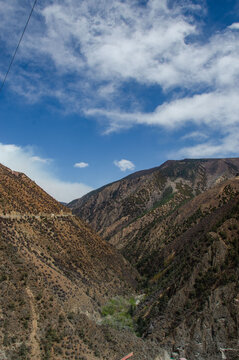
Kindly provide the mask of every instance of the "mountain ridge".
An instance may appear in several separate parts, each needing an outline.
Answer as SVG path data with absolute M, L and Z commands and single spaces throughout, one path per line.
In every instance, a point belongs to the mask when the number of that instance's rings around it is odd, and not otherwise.
M 90 197 L 92 195 L 101 191 L 107 187 L 123 180 L 131 179 L 139 176 L 149 174 L 155 171 L 159 170 L 164 166 L 169 163 L 174 163 L 178 161 L 184 161 L 188 162 L 192 160 L 197 161 L 218 160 L 219 158 L 196 158 L 198 159 L 184 158 L 186 159 L 178 160 L 166 160 L 163 164 L 147 169 L 144 170 L 140 170 L 116 180 L 109 183 L 91 191 L 85 195 L 84 195 L 80 198 L 79 199 L 86 198 Z M 76 199 L 74 199 L 65 205 L 69 206 L 68 207 L 72 208 L 75 203 L 78 199 Z M 238 158 L 236 157 L 234 158 L 221 158 L 219 159 L 224 161 L 229 160 L 237 160 Z
M 135 218 L 142 215 L 146 211 L 148 211 L 158 204 L 176 193 L 181 193 L 184 200 L 191 197 L 212 186 L 217 181 L 221 181 L 226 178 L 234 177 L 239 171 L 239 158 L 223 159 L 199 159 L 169 160 L 158 167 L 134 173 L 118 181 L 111 183 L 69 203 L 68 206 L 73 212 L 91 225 L 100 235 L 109 240 L 114 231 L 106 237 L 104 232 L 107 227 L 107 234 L 111 225 L 119 223 L 117 227 L 122 228 L 131 222 Z M 117 207 L 111 204 L 117 202 Z M 175 189 L 176 186 L 181 187 L 181 189 Z

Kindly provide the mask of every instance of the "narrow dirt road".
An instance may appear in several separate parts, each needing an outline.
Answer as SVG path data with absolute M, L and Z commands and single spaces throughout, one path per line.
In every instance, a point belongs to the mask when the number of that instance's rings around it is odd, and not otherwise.
M 72 214 L 42 214 L 40 215 L 30 214 L 12 213 L 14 214 L 9 213 L 11 214 L 0 214 L 0 218 L 11 219 L 23 219 L 34 218 L 40 220 L 41 220 L 42 217 L 50 219 L 66 217 L 76 217 Z

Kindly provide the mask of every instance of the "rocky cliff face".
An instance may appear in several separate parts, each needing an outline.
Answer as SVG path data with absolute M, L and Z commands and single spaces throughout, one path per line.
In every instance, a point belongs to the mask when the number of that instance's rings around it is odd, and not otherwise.
M 156 359 L 159 349 L 142 341 L 131 332 L 121 332 L 101 325 L 101 307 L 111 298 L 119 295 L 128 296 L 135 292 L 137 273 L 122 256 L 109 244 L 104 241 L 77 217 L 73 216 L 69 210 L 54 200 L 23 174 L 16 173 L 0 165 L 0 321 L 0 359 L 29 359 L 33 360 L 48 359 L 79 359 L 83 360 L 106 359 L 119 359 L 129 352 L 134 350 L 139 359 Z
M 211 159 L 201 160 L 168 161 L 159 168 L 137 173 L 89 194 L 82 198 L 71 203 L 70 207 L 84 218 L 106 239 L 121 251 L 124 256 L 133 264 L 143 277 L 140 289 L 145 295 L 135 314 L 138 330 L 142 337 L 158 342 L 160 347 L 167 349 L 169 358 L 178 359 L 182 357 L 201 360 L 238 359 L 239 353 L 238 338 L 239 290 L 238 286 L 239 274 L 239 244 L 239 159 Z

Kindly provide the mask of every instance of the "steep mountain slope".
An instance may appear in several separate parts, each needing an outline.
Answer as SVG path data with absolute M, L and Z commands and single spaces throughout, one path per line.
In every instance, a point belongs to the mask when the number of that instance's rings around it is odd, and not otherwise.
M 0 164 L 0 211 L 8 213 L 12 212 L 25 213 L 37 214 L 44 213 L 49 214 L 51 213 L 58 214 L 62 212 L 67 213 L 71 213 L 62 205 L 56 201 L 24 174 L 19 172 L 12 171 L 12 170 Z
M 144 299 L 136 310 L 135 319 L 138 325 L 138 331 L 144 338 L 156 340 L 162 348 L 167 348 L 169 358 L 178 359 L 182 357 L 201 360 L 238 359 L 239 353 L 239 317 L 239 252 L 239 159 L 211 159 L 199 160 L 170 161 L 155 169 L 134 174 L 122 180 L 91 193 L 81 199 L 70 204 L 74 211 L 80 214 L 111 243 L 115 245 L 144 277 L 140 288 L 144 295 Z
M 107 300 L 119 295 L 128 296 L 134 292 L 137 274 L 120 254 L 112 246 L 101 239 L 78 218 L 72 215 L 70 211 L 47 194 L 23 174 L 16 173 L 0 165 L 0 315 L 0 359 L 29 359 L 33 360 L 48 359 L 79 359 L 83 360 L 106 359 L 119 359 L 128 352 L 134 351 L 139 359 L 155 359 L 159 351 L 128 331 L 122 332 L 100 325 L 101 319 L 100 309 Z

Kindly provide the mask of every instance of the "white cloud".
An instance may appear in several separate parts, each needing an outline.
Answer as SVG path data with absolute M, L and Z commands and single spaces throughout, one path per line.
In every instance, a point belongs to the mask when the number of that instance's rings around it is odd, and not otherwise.
M 239 23 L 235 23 L 231 24 L 228 28 L 234 30 L 239 30 Z
M 74 167 L 79 168 L 84 168 L 89 166 L 89 164 L 84 162 L 78 162 L 80 163 L 76 163 L 75 162 Z
M 26 33 L 19 56 L 32 60 L 35 65 L 40 65 L 44 69 L 54 64 L 56 72 L 52 71 L 53 77 L 60 77 L 67 73 L 75 74 L 74 84 L 86 88 L 85 81 L 89 85 L 90 89 L 95 91 L 95 85 L 99 82 L 99 96 L 117 89 L 116 83 L 131 79 L 135 80 L 143 84 L 158 84 L 165 89 L 177 86 L 189 88 L 204 84 L 213 86 L 216 82 L 233 81 L 235 71 L 238 75 L 238 49 L 239 39 L 230 29 L 238 27 L 238 23 L 232 24 L 229 30 L 218 33 L 211 37 L 206 43 L 188 42 L 186 37 L 200 33 L 196 22 L 192 23 L 192 17 L 184 14 L 185 8 L 193 12 L 204 11 L 203 5 L 195 6 L 188 1 L 185 6 L 179 2 L 169 9 L 166 0 L 150 0 L 145 7 L 138 6 L 136 1 L 102 0 L 96 4 L 93 0 L 81 1 L 73 0 L 59 1 L 44 2 L 36 10 L 39 16 L 31 18 L 30 30 Z M 4 0 L 0 0 L 4 23 L 0 25 L 0 30 L 14 26 L 15 30 L 22 27 L 19 21 L 27 11 L 26 4 L 11 0 L 8 6 Z M 69 85 L 63 81 L 61 85 L 65 91 L 55 93 L 62 99 L 69 90 Z M 230 63 L 229 76 L 222 73 L 223 67 L 228 65 Z M 8 38 L 8 45 L 16 42 Z M 104 86 L 101 82 L 109 81 L 104 90 Z M 77 94 L 75 100 L 79 101 Z M 81 76 L 85 79 L 83 83 Z
M 197 141 L 204 140 L 208 138 L 208 135 L 202 132 L 198 131 L 194 131 L 189 133 L 188 133 L 181 137 L 181 140 L 192 139 Z
M 134 79 L 142 83 L 157 83 L 166 88 L 172 86 L 183 77 L 173 63 L 171 58 L 187 48 L 184 40 L 186 36 L 196 32 L 196 27 L 190 23 L 180 11 L 181 7 L 167 8 L 167 0 L 150 0 L 144 8 L 139 6 L 136 1 L 102 0 L 96 4 L 93 0 L 82 1 L 72 0 L 62 1 L 58 0 L 53 2 L 44 2 L 36 9 L 39 17 L 33 16 L 31 20 L 30 29 L 26 34 L 18 56 L 27 59 L 31 58 L 34 65 L 39 65 L 46 70 L 50 66 L 55 65 L 55 71 L 51 67 L 51 75 L 57 77 L 68 73 L 75 74 L 74 84 L 83 84 L 84 90 L 89 84 L 90 90 L 94 91 L 98 81 L 99 89 L 98 96 L 105 96 L 108 92 L 117 91 L 117 83 L 130 79 Z M 11 6 L 6 6 L 4 0 L 0 0 L 1 8 L 5 16 L 10 22 L 14 23 L 15 29 L 21 28 L 20 20 L 27 11 L 26 4 L 10 0 Z M 64 94 L 56 91 L 55 95 L 62 100 L 69 91 L 69 85 L 63 81 Z M 11 27 L 5 22 L 0 27 L 2 31 Z M 28 90 L 36 94 L 29 79 Z M 109 81 L 104 91 L 101 82 Z M 6 36 L 9 45 L 16 42 Z M 75 94 L 75 100 L 79 101 L 77 94 Z M 15 81 L 19 88 L 19 81 Z M 84 78 L 84 83 L 80 77 Z M 39 96 L 44 95 L 40 92 Z
M 129 160 L 123 159 L 119 161 L 116 160 L 114 161 L 114 165 L 118 167 L 121 171 L 132 170 L 136 169 L 135 168 L 135 165 Z
M 199 144 L 189 147 L 182 148 L 177 154 L 172 154 L 172 156 L 176 155 L 178 157 L 198 158 L 207 157 L 219 157 L 234 156 L 238 156 L 239 142 L 239 129 L 233 129 L 220 139 L 216 140 L 211 140 L 207 142 Z
M 25 148 L 11 144 L 8 145 L 0 143 L 0 163 L 12 169 L 13 170 L 23 172 L 33 180 L 47 192 L 55 198 L 60 201 L 70 202 L 72 200 L 80 197 L 93 189 L 85 184 L 79 183 L 75 183 L 63 181 L 58 178 L 51 170 L 49 167 L 49 159 L 45 159 L 35 155 L 33 149 L 29 148 Z
M 88 115 L 101 116 L 107 117 L 114 124 L 118 124 L 123 126 L 127 126 L 135 124 L 141 124 L 158 126 L 162 126 L 169 129 L 179 128 L 187 123 L 193 123 L 200 126 L 202 124 L 218 128 L 219 127 L 224 128 L 231 125 L 239 124 L 239 119 L 238 115 L 239 111 L 239 93 L 236 89 L 230 92 L 211 92 L 175 100 L 164 104 L 157 107 L 154 112 L 148 113 L 137 112 L 133 113 L 127 113 L 119 111 L 110 111 L 99 109 L 94 109 L 86 111 Z
M 205 11 L 205 2 L 201 1 L 196 6 L 190 1 L 178 1 L 169 9 L 167 0 L 149 0 L 145 6 L 138 6 L 138 1 L 100 0 L 97 3 L 93 0 L 42 1 L 36 10 L 39 14 L 31 19 L 30 28 L 27 32 L 18 55 L 18 60 L 28 60 L 28 70 L 17 71 L 20 61 L 15 64 L 16 73 L 10 84 L 13 90 L 32 101 L 44 96 L 55 96 L 69 109 L 75 111 L 84 110 L 85 114 L 96 119 L 100 117 L 107 120 L 108 127 L 105 133 L 116 131 L 136 125 L 159 126 L 172 130 L 181 128 L 190 122 L 210 135 L 215 128 L 224 139 L 219 147 L 210 139 L 203 144 L 211 151 L 222 152 L 222 147 L 227 151 L 225 132 L 230 127 L 239 128 L 239 93 L 238 89 L 239 73 L 239 40 L 238 33 L 239 23 L 235 23 L 224 29 L 216 32 L 202 42 L 201 36 L 201 23 L 196 21 L 192 14 Z M 159 85 L 168 97 L 167 101 L 157 106 L 153 112 L 146 113 L 137 105 L 132 107 L 129 113 L 124 111 L 124 101 L 128 94 L 120 89 L 130 80 L 147 87 L 153 85 Z M 17 38 L 12 37 L 12 33 L 17 34 L 22 27 L 20 19 L 25 19 L 26 3 L 13 0 L 0 0 L 1 11 L 0 18 L 0 31 L 7 50 L 10 55 Z M 41 76 L 35 72 L 35 68 L 42 68 Z M 172 91 L 179 89 L 177 99 Z M 52 76 L 44 79 L 44 71 Z M 11 37 L 6 35 L 11 32 Z
M 41 61 L 42 65 L 46 66 L 43 59 L 50 58 L 61 76 L 65 73 L 74 73 L 84 77 L 88 83 L 94 80 L 94 90 L 97 81 L 106 81 L 115 82 L 133 79 L 141 83 L 158 84 L 165 89 L 176 86 L 182 86 L 189 87 L 201 84 L 213 85 L 218 79 L 221 60 L 233 61 L 233 67 L 237 65 L 238 46 L 238 39 L 231 31 L 219 33 L 210 38 L 206 44 L 186 42 L 187 36 L 200 33 L 196 23 L 192 24 L 192 17 L 184 15 L 185 7 L 179 4 L 170 9 L 167 6 L 167 1 L 150 0 L 144 8 L 137 6 L 137 2 L 128 0 L 124 2 L 117 0 L 113 2 L 109 0 L 99 1 L 96 6 L 93 0 L 83 1 L 70 0 L 45 3 L 40 12 L 42 23 L 38 24 L 36 19 L 34 24 L 35 32 L 26 34 L 23 57 L 34 56 L 34 62 Z M 112 89 L 114 85 L 108 84 L 108 89 Z M 193 10 L 198 11 L 199 5 Z M 189 10 L 189 2 L 186 6 Z
M 51 159 L 45 159 L 38 156 L 32 156 L 31 160 L 34 162 L 39 162 L 45 164 L 50 163 L 51 161 Z
M 94 0 L 80 2 L 72 0 L 62 3 L 50 4 L 43 9 L 41 13 L 45 23 L 45 36 L 40 36 L 33 41 L 28 38 L 28 46 L 29 50 L 49 56 L 61 72 L 74 71 L 80 74 L 86 71 L 89 78 L 96 80 L 121 80 L 133 78 L 140 82 L 161 83 L 166 88 L 174 84 L 180 74 L 174 65 L 172 66 L 170 59 L 174 54 L 186 48 L 184 38 L 188 35 L 196 32 L 196 28 L 184 19 L 178 8 L 168 9 L 166 0 L 159 1 L 155 0 L 150 0 L 144 10 L 133 1 L 122 2 L 118 0 L 113 2 L 109 0 L 98 2 L 97 7 Z

